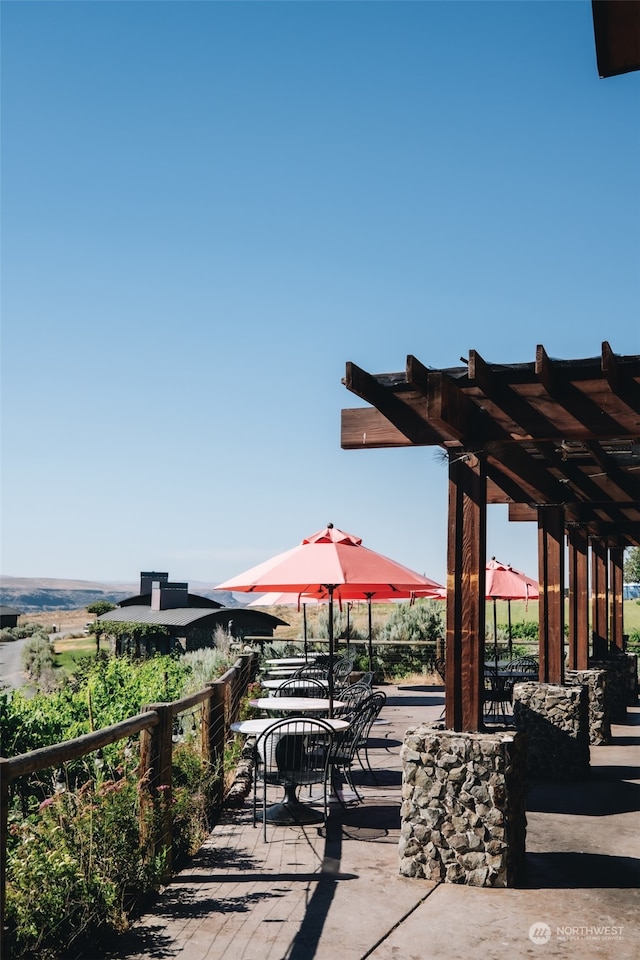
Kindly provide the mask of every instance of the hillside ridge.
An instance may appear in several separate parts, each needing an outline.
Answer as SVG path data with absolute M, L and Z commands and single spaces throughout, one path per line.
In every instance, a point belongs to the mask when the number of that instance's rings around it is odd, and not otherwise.
M 0 581 L 0 604 L 13 607 L 24 613 L 53 610 L 72 610 L 82 608 L 99 600 L 105 600 L 116 604 L 128 597 L 136 595 L 139 591 L 139 581 L 131 582 L 86 581 L 82 580 L 47 578 L 27 578 L 8 576 L 1 576 Z M 215 591 L 204 583 L 189 583 L 189 591 L 218 601 L 225 606 L 236 606 L 237 603 L 230 592 Z

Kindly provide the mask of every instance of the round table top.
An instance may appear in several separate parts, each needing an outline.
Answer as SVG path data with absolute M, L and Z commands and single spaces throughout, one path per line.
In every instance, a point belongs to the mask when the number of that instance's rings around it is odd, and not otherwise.
M 308 661 L 303 657 L 292 657 L 290 658 L 282 658 L 266 659 L 264 662 L 270 665 L 279 666 L 290 666 L 294 665 L 299 666 L 305 666 L 307 663 L 312 664 L 313 660 Z
M 312 678 L 311 682 L 307 682 L 307 678 L 299 678 L 289 682 L 287 689 L 302 689 L 317 688 L 317 683 Z M 268 689 L 278 689 L 284 683 L 288 683 L 287 678 L 275 678 L 260 681 L 260 685 Z M 327 687 L 328 683 L 323 680 L 319 680 L 323 687 Z
M 282 712 L 297 712 L 301 713 L 322 712 L 330 709 L 330 700 L 326 698 L 304 697 L 284 697 L 273 696 L 250 700 L 251 706 L 265 710 L 272 710 Z M 340 708 L 345 705 L 342 701 L 333 700 L 333 708 Z
M 275 722 L 273 717 L 265 717 L 263 718 L 254 718 L 235 722 L 230 725 L 230 729 L 237 733 L 258 735 L 264 732 Z M 292 719 L 290 733 L 302 735 L 306 733 L 314 732 L 319 728 L 311 723 L 305 725 L 304 720 Z M 327 719 L 324 722 L 330 725 L 334 731 L 338 732 L 348 729 L 350 725 L 347 720 L 339 719 Z M 281 734 L 288 732 L 287 727 L 283 725 L 280 729 Z M 306 725 L 309 729 L 304 729 Z

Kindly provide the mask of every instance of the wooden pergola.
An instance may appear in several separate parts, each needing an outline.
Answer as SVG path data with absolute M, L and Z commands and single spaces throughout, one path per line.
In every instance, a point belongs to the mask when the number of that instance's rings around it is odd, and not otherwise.
M 342 410 L 341 443 L 344 450 L 438 445 L 446 451 L 449 472 L 447 576 L 446 691 L 446 724 L 449 729 L 473 732 L 481 729 L 485 620 L 486 505 L 507 504 L 511 521 L 537 521 L 539 563 L 540 681 L 559 684 L 564 681 L 565 558 L 568 554 L 569 620 L 569 668 L 585 669 L 590 657 L 600 659 L 623 649 L 622 585 L 624 548 L 640 544 L 640 356 L 615 355 L 606 341 L 598 358 L 553 360 L 539 344 L 534 362 L 503 365 L 488 363 L 474 350 L 459 368 L 432 369 L 408 355 L 405 372 L 372 375 L 348 362 L 344 385 L 369 405 Z

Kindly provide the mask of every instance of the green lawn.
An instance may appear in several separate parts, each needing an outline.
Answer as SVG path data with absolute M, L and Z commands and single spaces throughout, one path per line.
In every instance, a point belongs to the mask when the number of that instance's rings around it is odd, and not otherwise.
M 55 639 L 54 647 L 55 659 L 57 668 L 63 668 L 69 673 L 73 673 L 80 659 L 89 656 L 94 656 L 96 647 L 94 638 L 90 636 L 83 636 L 81 637 Z

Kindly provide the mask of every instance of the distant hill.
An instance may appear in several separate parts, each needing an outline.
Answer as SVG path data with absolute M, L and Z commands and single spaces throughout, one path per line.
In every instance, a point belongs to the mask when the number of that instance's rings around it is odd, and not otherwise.
M 116 604 L 128 597 L 139 594 L 140 582 L 129 583 L 55 579 L 51 578 L 24 578 L 3 576 L 0 580 L 0 603 L 18 609 L 24 613 L 32 613 L 54 610 L 73 610 L 82 608 L 98 600 L 105 600 Z M 231 592 L 215 591 L 201 583 L 189 583 L 190 592 L 216 600 L 226 606 L 239 605 Z

